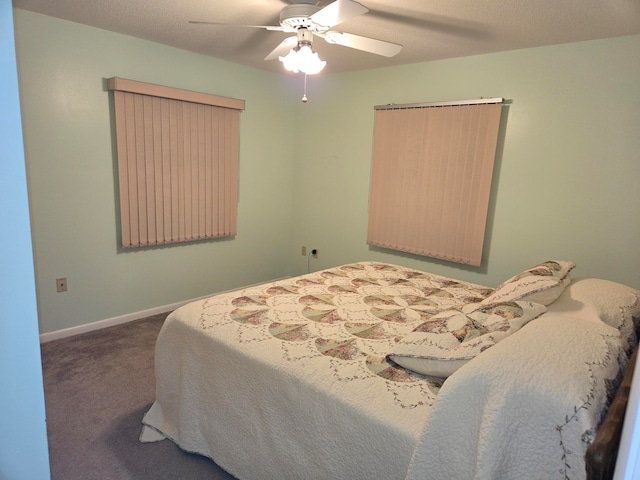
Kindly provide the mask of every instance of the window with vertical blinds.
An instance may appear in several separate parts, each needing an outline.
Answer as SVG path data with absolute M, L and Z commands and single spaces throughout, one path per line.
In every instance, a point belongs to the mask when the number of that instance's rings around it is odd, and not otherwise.
M 122 247 L 129 248 L 184 242 L 235 235 L 237 231 L 238 171 L 239 151 L 239 114 L 244 108 L 244 101 L 230 98 L 133 81 L 114 77 L 108 80 L 108 89 L 114 91 Z
M 486 222 L 502 104 L 502 98 L 476 102 L 376 107 L 375 116 L 367 243 L 371 245 L 477 266 L 481 264 Z

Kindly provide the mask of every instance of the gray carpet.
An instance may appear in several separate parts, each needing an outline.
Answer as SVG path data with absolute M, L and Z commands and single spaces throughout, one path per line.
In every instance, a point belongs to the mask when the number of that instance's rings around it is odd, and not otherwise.
M 155 340 L 167 314 L 163 314 L 132 322 L 42 344 L 42 358 L 51 472 L 53 480 L 136 480 L 187 479 L 230 480 L 234 478 L 207 458 L 181 451 L 175 444 L 167 440 L 154 443 L 140 443 L 141 419 L 153 402 L 155 394 L 155 383 L 153 366 Z

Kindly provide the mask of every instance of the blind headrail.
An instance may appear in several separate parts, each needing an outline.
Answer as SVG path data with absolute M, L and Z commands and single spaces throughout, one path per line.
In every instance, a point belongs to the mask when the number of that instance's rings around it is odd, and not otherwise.
M 500 97 L 495 97 L 493 98 L 485 98 L 470 100 L 449 101 L 416 103 L 406 104 L 391 104 L 374 106 L 374 110 L 386 110 L 403 109 L 426 108 L 453 106 L 475 105 L 482 104 L 497 104 L 504 103 L 504 98 Z
M 119 91 L 189 102 L 238 110 L 245 110 L 245 101 L 240 99 L 193 91 L 159 85 L 116 77 L 112 77 L 107 80 L 107 86 L 108 90 Z

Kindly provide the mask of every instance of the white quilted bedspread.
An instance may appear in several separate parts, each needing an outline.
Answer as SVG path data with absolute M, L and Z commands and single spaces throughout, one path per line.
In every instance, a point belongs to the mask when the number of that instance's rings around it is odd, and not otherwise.
M 405 479 L 443 479 L 584 478 L 582 454 L 602 414 L 601 407 L 607 395 L 604 378 L 616 377 L 621 343 L 616 329 L 594 322 L 588 322 L 545 314 L 465 365 L 445 382 L 410 372 L 384 360 L 397 339 L 438 311 L 476 302 L 491 292 L 488 288 L 384 263 L 362 262 L 220 295 L 186 305 L 169 315 L 159 335 L 156 352 L 157 399 L 144 418 L 142 442 L 170 438 L 185 450 L 206 455 L 239 479 Z
M 624 366 L 627 359 L 619 331 L 607 325 L 550 312 L 524 326 L 522 330 L 485 351 L 450 377 L 441 390 L 414 454 L 408 480 L 449 480 L 472 479 L 503 480 L 518 479 L 537 480 L 586 478 L 584 455 L 594 436 L 601 419 L 605 402 L 616 386 L 621 362 Z

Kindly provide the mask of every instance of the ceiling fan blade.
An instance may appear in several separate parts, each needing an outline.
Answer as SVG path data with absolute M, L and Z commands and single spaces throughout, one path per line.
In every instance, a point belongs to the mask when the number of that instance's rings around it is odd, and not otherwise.
M 401 51 L 402 45 L 352 34 L 340 32 L 331 31 L 324 33 L 315 33 L 324 39 L 327 43 L 340 45 L 359 50 L 365 51 L 371 53 L 388 57 L 394 56 Z
M 349 19 L 365 13 L 369 11 L 368 9 L 359 3 L 353 0 L 337 0 L 323 8 L 309 17 L 314 23 L 328 29 Z
M 293 48 L 297 46 L 298 42 L 297 36 L 292 36 L 294 37 L 289 37 L 283 40 L 264 60 L 271 60 L 276 59 L 280 56 L 284 56 Z
M 197 24 L 218 26 L 241 27 L 264 29 L 271 31 L 285 31 L 281 26 L 269 26 L 259 25 L 237 24 L 232 24 L 212 22 L 200 21 L 188 21 L 192 24 Z

